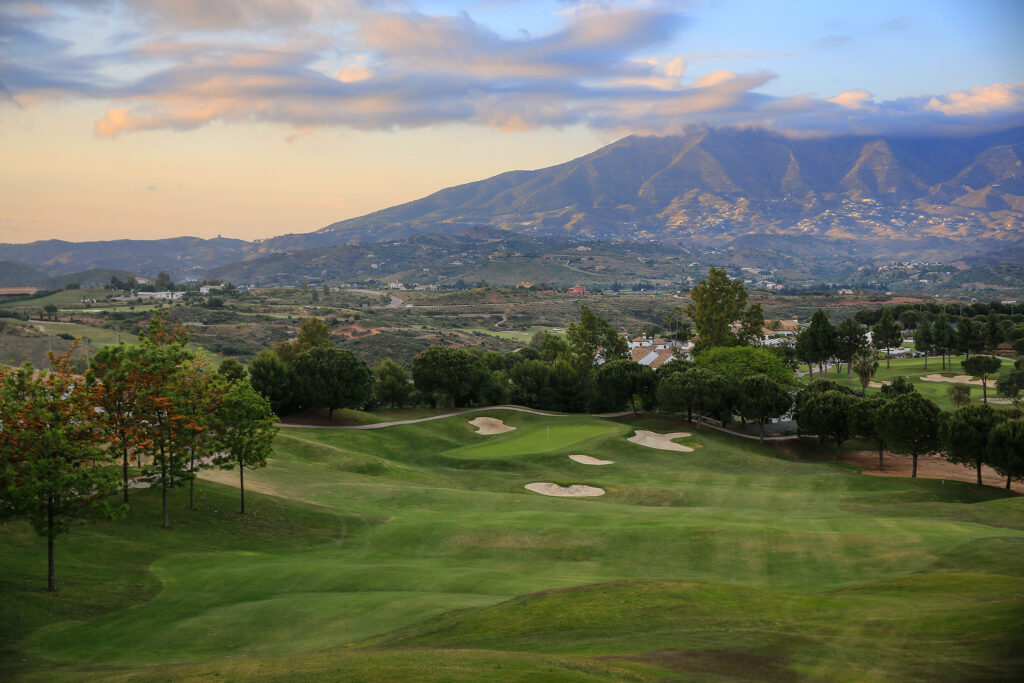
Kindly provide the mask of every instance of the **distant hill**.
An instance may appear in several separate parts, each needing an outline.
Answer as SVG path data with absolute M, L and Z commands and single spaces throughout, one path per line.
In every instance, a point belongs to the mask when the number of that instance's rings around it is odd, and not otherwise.
M 639 239 L 723 245 L 746 235 L 806 236 L 878 244 L 871 252 L 885 251 L 891 246 L 899 254 L 938 249 L 953 242 L 972 252 L 989 250 L 1024 240 L 1024 127 L 997 134 L 966 138 L 906 138 L 848 137 L 793 139 L 763 130 L 711 129 L 670 137 L 628 137 L 570 162 L 534 171 L 516 171 L 440 191 L 425 198 L 331 225 L 303 238 L 309 245 L 326 241 L 395 239 L 422 232 L 458 233 L 470 225 L 485 225 L 520 234 L 558 234 L 600 239 Z M 295 248 L 297 235 L 288 242 Z
M 26 244 L 0 244 L 0 258 L 39 269 L 49 276 L 65 274 L 93 269 L 106 269 L 137 272 L 149 275 L 164 271 L 176 278 L 202 273 L 207 268 L 242 259 L 250 254 L 258 252 L 259 247 L 243 240 L 219 238 L 209 240 L 193 237 L 179 237 L 159 240 L 124 240 L 81 242 L 54 240 L 39 241 Z
M 820 265 L 894 260 L 955 262 L 974 265 L 1024 262 L 1024 127 L 976 137 L 843 137 L 796 139 L 759 129 L 694 129 L 685 135 L 661 137 L 631 136 L 563 164 L 532 171 L 514 171 L 443 190 L 411 202 L 333 224 L 315 232 L 283 235 L 251 243 L 232 239 L 179 238 L 75 243 L 55 240 L 0 246 L 0 258 L 53 276 L 91 269 L 124 269 L 152 276 L 164 270 L 177 279 L 207 275 L 251 281 L 362 277 L 369 273 L 396 273 L 443 266 L 462 243 L 424 239 L 401 246 L 394 244 L 422 234 L 504 242 L 516 254 L 522 239 L 610 241 L 635 245 L 645 241 L 691 250 L 743 252 L 744 262 L 796 258 L 810 271 Z M 514 270 L 480 265 L 480 275 L 515 279 Z M 5 279 L 20 285 L 35 273 L 10 270 Z M 532 263 L 530 273 L 560 276 L 563 271 Z M 557 251 L 561 246 L 539 241 L 532 248 Z M 376 244 L 390 245 L 386 260 L 378 254 Z
M 48 277 L 46 273 L 38 269 L 9 261 L 0 261 L 0 286 L 4 287 L 37 285 Z

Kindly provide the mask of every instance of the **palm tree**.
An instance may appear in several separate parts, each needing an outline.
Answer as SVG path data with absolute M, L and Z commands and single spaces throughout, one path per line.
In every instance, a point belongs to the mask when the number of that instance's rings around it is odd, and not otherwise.
M 852 358 L 852 368 L 859 376 L 862 387 L 862 396 L 866 394 L 866 389 L 869 383 L 879 366 L 874 351 L 864 348 L 857 351 Z

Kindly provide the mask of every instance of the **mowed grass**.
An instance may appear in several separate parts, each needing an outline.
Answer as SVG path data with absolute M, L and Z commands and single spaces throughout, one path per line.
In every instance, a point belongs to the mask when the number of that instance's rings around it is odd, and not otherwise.
M 123 520 L 80 526 L 57 546 L 63 590 L 54 597 L 41 592 L 46 547 L 23 525 L 6 525 L 0 538 L 0 593 L 8 620 L 1 672 L 41 678 L 102 675 L 116 678 L 277 677 L 409 680 L 621 680 L 692 676 L 718 678 L 1010 678 L 1024 666 L 1021 625 L 1024 608 L 1024 501 L 996 488 L 949 482 L 859 476 L 855 468 L 785 451 L 664 418 L 549 417 L 495 410 L 429 422 L 369 430 L 282 429 L 270 466 L 245 477 L 254 493 L 254 518 L 241 521 L 234 513 L 233 473 L 200 484 L 204 499 L 197 513 L 180 509 L 185 496 L 176 493 L 175 530 L 159 529 L 153 492 L 135 494 L 140 506 Z M 681 442 L 700 447 L 690 454 L 655 450 L 626 442 L 635 429 L 692 432 Z M 534 481 L 599 485 L 607 494 L 591 499 L 552 499 L 522 489 Z M 500 418 L 516 430 L 495 436 L 480 436 L 467 421 L 479 415 Z M 609 466 L 585 466 L 567 458 L 573 452 L 615 461 Z
M 918 392 L 937 403 L 942 410 L 951 410 L 955 407 L 949 398 L 948 391 L 950 386 L 955 386 L 950 382 L 922 381 L 921 376 L 936 374 L 950 377 L 971 374 L 964 371 L 961 366 L 964 356 L 953 356 L 947 359 L 945 370 L 940 357 L 930 357 L 925 368 L 925 358 L 905 358 L 891 359 L 888 368 L 884 354 L 879 360 L 879 367 L 872 381 L 887 382 L 899 376 L 907 377 L 915 387 Z M 841 371 L 833 367 L 828 373 L 828 378 L 849 385 L 859 392 L 861 387 L 857 376 L 848 377 L 845 364 Z M 983 388 L 979 385 L 969 385 L 971 401 L 979 403 L 983 401 Z M 987 390 L 989 399 L 998 397 L 996 389 L 996 376 L 989 377 Z M 1003 359 L 1000 373 L 1009 372 L 1013 366 L 1013 362 Z M 879 394 L 881 389 L 868 387 L 867 396 Z

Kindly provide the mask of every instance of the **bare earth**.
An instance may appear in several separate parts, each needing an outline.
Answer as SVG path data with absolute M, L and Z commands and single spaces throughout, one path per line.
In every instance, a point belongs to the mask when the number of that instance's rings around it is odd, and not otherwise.
M 483 435 L 493 435 L 515 430 L 515 427 L 507 425 L 500 419 L 488 417 L 479 417 L 467 422 L 472 425 L 477 427 L 477 433 Z
M 691 433 L 681 432 L 659 434 L 655 432 L 644 430 L 636 430 L 635 435 L 626 439 L 632 443 L 651 448 L 674 451 L 687 452 L 692 452 L 694 449 L 681 444 L 674 443 L 672 439 L 682 438 L 691 436 Z
M 959 375 L 952 377 L 948 377 L 933 373 L 921 377 L 921 380 L 933 382 L 947 382 L 963 384 L 969 384 L 981 386 L 983 382 L 979 379 L 975 379 L 971 376 L 965 375 Z
M 886 453 L 884 459 L 884 469 L 879 471 L 877 451 L 848 451 L 843 453 L 842 461 L 864 468 L 863 474 L 875 476 L 910 477 L 912 469 L 912 457 Z M 937 455 L 927 455 L 918 457 L 918 478 L 941 479 L 976 483 L 977 478 L 975 469 L 952 463 Z M 1006 479 L 989 467 L 982 465 L 982 480 L 984 484 L 1004 488 Z M 1024 495 L 1024 482 L 1012 482 L 1011 490 Z
M 590 456 L 579 454 L 572 454 L 568 457 L 576 462 L 587 465 L 595 465 L 600 466 L 613 464 L 614 461 L 598 459 Z
M 543 495 L 557 497 L 590 497 L 605 495 L 605 490 L 600 488 L 579 484 L 575 484 L 565 487 L 549 482 L 537 482 L 524 485 L 524 488 L 536 493 Z

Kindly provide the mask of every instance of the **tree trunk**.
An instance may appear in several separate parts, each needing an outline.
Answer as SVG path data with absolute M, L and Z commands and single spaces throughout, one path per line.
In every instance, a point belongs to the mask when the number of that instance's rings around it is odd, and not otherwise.
M 162 443 L 160 448 L 161 458 L 161 474 L 162 496 L 162 506 L 163 528 L 170 528 L 167 501 L 167 489 L 168 469 L 163 445 Z
M 633 394 L 631 392 L 630 397 L 631 404 L 632 410 L 635 416 L 637 413 L 635 405 L 635 398 Z
M 194 450 L 190 449 L 190 474 L 192 475 L 190 479 L 189 504 L 189 509 L 194 511 L 194 488 L 195 474 L 194 476 L 195 468 L 195 457 Z
M 912 457 L 912 478 L 916 478 L 917 470 L 918 455 L 914 454 Z
M 982 379 L 983 393 L 983 403 L 987 404 L 987 378 L 983 377 Z
M 841 441 L 837 440 L 836 445 L 836 452 L 835 459 L 836 463 L 840 458 L 841 452 Z
M 813 374 L 813 367 L 811 362 L 807 362 L 808 368 L 808 373 L 810 378 L 813 379 L 814 375 Z
M 887 369 L 891 368 L 890 367 L 891 355 L 889 351 L 889 347 L 886 347 L 886 349 Z
M 982 460 L 977 457 L 976 462 L 977 482 L 979 486 L 983 484 L 982 479 Z
M 764 421 L 762 418 L 759 422 L 760 439 L 760 443 L 764 444 Z
M 1011 475 L 1007 473 L 1007 479 L 1005 487 L 1008 490 L 1012 489 L 1011 488 Z
M 128 449 L 126 446 L 123 450 L 123 498 L 126 505 L 129 503 L 129 479 L 128 472 L 129 468 L 128 461 Z
M 878 453 L 879 459 L 879 469 L 882 470 L 884 466 L 883 463 L 884 450 L 884 446 L 880 445 Z
M 55 515 L 53 498 L 52 495 L 48 497 L 47 506 L 47 533 L 48 555 L 48 583 L 47 590 L 51 592 L 56 591 L 54 548 L 55 533 L 54 530 L 54 519 Z
M 240 510 L 241 514 L 245 515 L 245 503 L 244 480 L 244 466 L 240 458 L 239 461 L 240 485 Z
M 334 408 L 332 407 L 329 408 L 328 420 L 329 422 L 332 421 L 333 417 L 333 412 Z
M 927 370 L 928 364 L 928 357 L 927 352 L 924 357 L 925 369 L 926 370 Z

